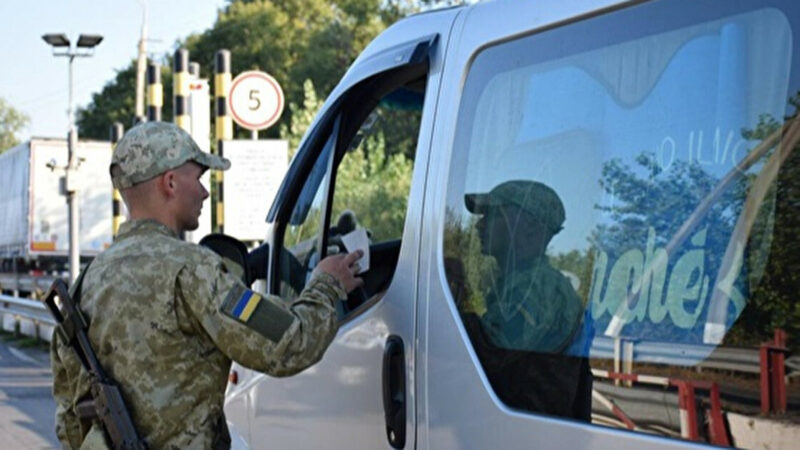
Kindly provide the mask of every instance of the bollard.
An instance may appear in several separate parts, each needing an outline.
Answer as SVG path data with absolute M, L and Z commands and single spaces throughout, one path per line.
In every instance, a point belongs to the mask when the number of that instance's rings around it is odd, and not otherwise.
M 217 147 L 216 151 L 219 156 L 224 156 L 224 141 L 233 139 L 233 131 L 232 120 L 228 113 L 227 98 L 231 82 L 231 75 L 230 50 L 223 49 L 218 51 L 215 56 L 215 78 L 214 82 L 215 94 L 215 133 L 217 141 Z M 224 176 L 222 171 L 216 170 L 214 173 L 217 187 L 216 208 L 212 209 L 212 213 L 216 213 L 212 218 L 212 229 L 219 233 L 224 233 Z
M 148 65 L 147 72 L 147 121 L 161 121 L 161 112 L 163 104 L 163 87 L 161 83 L 161 75 L 160 64 L 153 62 Z
M 189 88 L 189 51 L 183 48 L 181 48 L 175 51 L 173 65 L 173 107 L 174 123 L 179 127 L 187 132 L 191 133 L 191 126 L 188 108 L 188 102 L 190 93 Z

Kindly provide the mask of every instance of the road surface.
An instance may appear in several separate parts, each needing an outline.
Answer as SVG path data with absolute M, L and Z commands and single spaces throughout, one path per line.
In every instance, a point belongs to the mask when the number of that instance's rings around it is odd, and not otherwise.
M 60 448 L 54 432 L 54 421 L 55 403 L 51 394 L 52 379 L 47 351 L 39 349 L 21 349 L 8 342 L 0 339 L 0 440 L 5 448 L 34 449 L 53 449 Z

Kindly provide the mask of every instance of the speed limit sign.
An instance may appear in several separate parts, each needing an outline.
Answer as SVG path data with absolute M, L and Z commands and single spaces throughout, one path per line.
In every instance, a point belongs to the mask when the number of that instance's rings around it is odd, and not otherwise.
M 238 75 L 232 82 L 228 97 L 228 106 L 234 121 L 241 126 L 250 130 L 263 130 L 277 122 L 284 108 L 284 96 L 281 88 L 275 79 L 266 73 L 258 71 L 247 71 Z

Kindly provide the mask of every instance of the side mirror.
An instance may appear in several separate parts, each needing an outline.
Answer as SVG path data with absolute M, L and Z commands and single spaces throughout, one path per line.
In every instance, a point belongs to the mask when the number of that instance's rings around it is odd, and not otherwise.
M 200 240 L 199 245 L 207 247 L 222 257 L 229 266 L 233 265 L 231 268 L 237 276 L 238 274 L 245 285 L 250 286 L 252 280 L 248 263 L 248 253 L 247 248 L 244 243 L 228 235 L 217 233 L 213 233 L 204 237 Z

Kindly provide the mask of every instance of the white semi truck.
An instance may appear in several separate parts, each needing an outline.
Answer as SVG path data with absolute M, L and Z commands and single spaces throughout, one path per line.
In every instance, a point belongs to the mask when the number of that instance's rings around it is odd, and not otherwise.
M 33 138 L 0 154 L 0 248 L 1 272 L 26 273 L 30 270 L 52 272 L 66 269 L 69 250 L 68 207 L 61 188 L 68 155 L 66 139 Z M 111 146 L 109 142 L 97 141 L 80 141 L 75 152 L 79 162 L 79 237 L 81 258 L 85 260 L 94 256 L 110 245 L 112 238 L 112 186 L 107 172 L 111 157 Z

